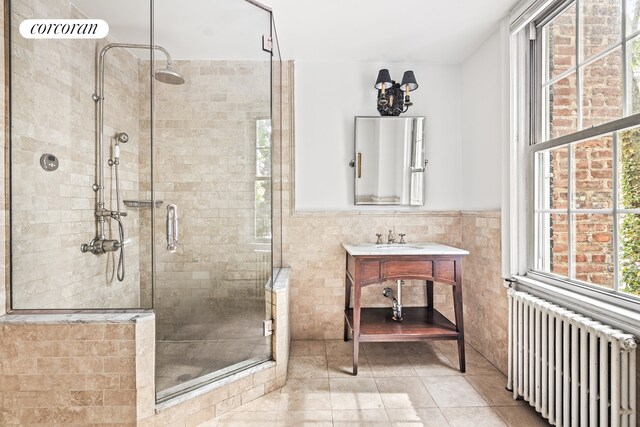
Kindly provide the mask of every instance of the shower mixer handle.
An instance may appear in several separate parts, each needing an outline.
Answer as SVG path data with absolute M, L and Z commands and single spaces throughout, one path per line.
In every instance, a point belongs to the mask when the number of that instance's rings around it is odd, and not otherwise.
M 115 252 L 119 250 L 122 246 L 121 242 L 117 240 L 105 240 L 93 239 L 89 244 L 85 244 L 81 245 L 81 252 L 85 253 L 90 252 L 96 255 L 103 254 L 107 252 Z
M 121 217 L 125 217 L 128 215 L 127 212 L 112 211 L 107 209 L 100 209 L 102 210 L 97 210 L 95 213 L 96 217 L 110 217 L 115 219 Z

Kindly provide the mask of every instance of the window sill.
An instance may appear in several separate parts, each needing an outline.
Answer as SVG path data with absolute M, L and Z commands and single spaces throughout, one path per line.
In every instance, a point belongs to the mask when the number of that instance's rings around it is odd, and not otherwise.
M 521 291 L 528 292 L 536 296 L 565 307 L 578 313 L 592 318 L 601 322 L 622 330 L 627 333 L 640 337 L 640 312 L 636 309 L 606 301 L 605 301 L 564 288 L 557 286 L 526 276 L 514 276 L 516 283 L 516 290 Z

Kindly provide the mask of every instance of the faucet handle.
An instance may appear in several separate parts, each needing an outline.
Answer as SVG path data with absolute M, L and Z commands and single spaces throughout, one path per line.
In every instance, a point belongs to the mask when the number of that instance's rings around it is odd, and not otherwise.
M 376 233 L 377 239 L 376 244 L 381 244 L 383 243 L 381 238 L 382 236 L 382 234 L 378 233 Z
M 404 236 L 406 236 L 406 234 L 404 233 L 399 233 L 400 239 L 399 244 L 406 244 L 406 242 L 404 240 Z

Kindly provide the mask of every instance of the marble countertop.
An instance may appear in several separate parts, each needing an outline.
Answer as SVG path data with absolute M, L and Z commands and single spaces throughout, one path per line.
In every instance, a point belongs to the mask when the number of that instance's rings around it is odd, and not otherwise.
M 150 310 L 141 310 L 140 311 L 113 313 L 72 313 L 68 314 L 64 313 L 22 314 L 8 314 L 0 316 L 0 324 L 59 324 L 82 323 L 133 323 L 154 319 L 154 313 Z
M 355 256 L 398 255 L 467 255 L 470 253 L 465 250 L 440 244 L 428 242 L 421 242 L 419 243 L 395 244 L 382 244 L 368 243 L 354 244 L 342 243 L 343 248 L 351 255 Z

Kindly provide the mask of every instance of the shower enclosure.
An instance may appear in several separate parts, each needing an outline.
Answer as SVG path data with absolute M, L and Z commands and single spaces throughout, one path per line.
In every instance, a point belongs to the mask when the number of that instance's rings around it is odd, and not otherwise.
M 155 310 L 156 318 L 156 399 L 162 401 L 271 358 L 271 340 L 264 325 L 271 317 L 267 291 L 281 266 L 280 132 L 281 120 L 281 63 L 271 10 L 253 1 L 245 0 L 150 0 L 11 0 L 9 4 L 10 89 L 11 307 L 13 311 Z M 106 39 L 25 39 L 17 29 L 24 19 L 104 19 L 111 29 Z

